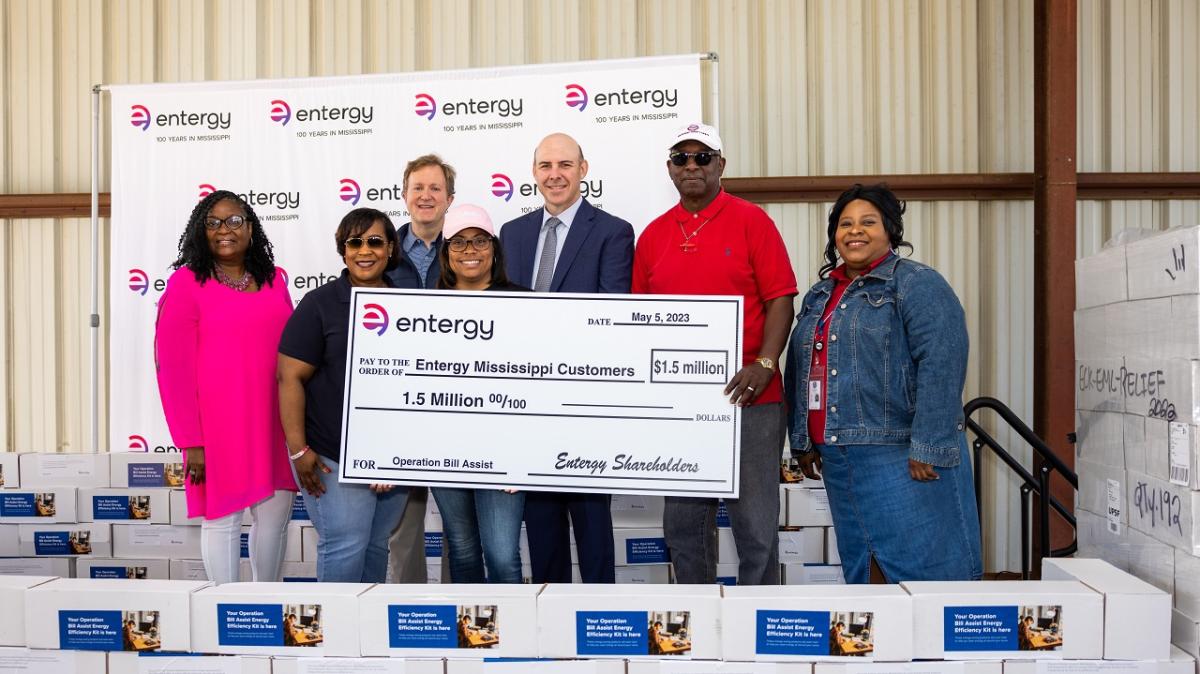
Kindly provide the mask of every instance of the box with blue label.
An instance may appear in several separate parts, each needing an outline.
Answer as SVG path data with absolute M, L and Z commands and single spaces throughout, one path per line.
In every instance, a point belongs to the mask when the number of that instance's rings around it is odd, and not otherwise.
M 613 526 L 617 528 L 654 528 L 661 527 L 663 522 L 664 496 L 618 494 L 613 494 L 610 508 Z
M 27 641 L 31 648 L 151 652 L 189 651 L 191 647 L 190 603 L 192 594 L 208 586 L 207 582 L 159 580 L 114 580 L 102 582 L 81 579 L 59 579 L 30 589 L 26 595 L 25 617 L 28 628 Z
M 524 659 L 505 661 L 475 660 L 462 660 L 450 658 L 445 661 L 445 674 L 626 674 L 626 662 L 620 661 L 586 660 Z M 679 674 L 685 671 L 689 674 L 704 674 L 714 670 L 673 670 L 662 669 L 663 673 L 670 671 Z M 411 670 L 405 670 L 405 674 Z
M 719 563 L 716 566 L 716 583 L 727 586 L 737 585 L 739 566 L 737 563 Z
M 78 490 L 78 521 L 84 522 L 99 521 L 118 522 L 132 524 L 169 524 L 170 520 L 169 497 L 171 490 L 163 488 L 154 488 L 144 487 L 119 489 L 115 488 L 104 488 L 98 489 L 86 488 Z
M 193 652 L 206 653 L 275 655 L 306 657 L 357 657 L 361 655 L 359 643 L 360 636 L 359 605 L 360 595 L 372 586 L 368 584 L 346 583 L 250 583 L 233 583 L 210 587 L 195 594 L 192 601 Z
M 722 603 L 722 656 L 724 660 L 771 661 L 845 659 L 900 662 L 912 659 L 912 603 L 908 594 L 896 585 L 782 587 L 752 586 L 725 587 Z
M 56 580 L 53 576 L 0 576 L 0 607 L 4 607 L 0 612 L 0 646 L 26 646 L 25 610 L 26 594 L 29 589 Z
M 19 556 L 52 556 L 71 557 L 86 556 L 111 557 L 113 552 L 110 525 L 106 523 L 91 523 L 59 524 L 26 524 L 18 525 L 18 546 Z
M 167 453 L 157 454 L 136 452 L 111 453 L 109 463 L 109 486 L 116 488 L 184 488 L 184 469 L 181 455 L 177 453 Z
M 1103 654 L 1103 596 L 1078 581 L 957 581 L 953 582 L 907 582 L 900 584 L 913 598 L 914 657 L 920 659 L 944 659 L 957 660 L 1011 658 L 1046 659 L 1100 659 Z
M 146 525 L 112 524 L 113 556 L 120 558 L 182 559 L 197 559 L 201 557 L 199 527 L 156 524 Z
M 422 585 L 385 584 L 375 586 L 361 596 L 359 602 L 361 633 L 360 648 L 364 656 L 485 658 L 536 657 L 538 652 L 537 613 L 537 597 L 542 585 L 463 584 L 434 587 Z
M 385 658 L 351 658 L 321 659 L 274 656 L 272 660 L 272 674 L 445 674 L 445 666 L 442 659 L 434 658 L 409 659 Z
M 152 657 L 147 657 L 143 654 L 128 652 L 110 652 L 108 656 L 108 667 L 107 674 L 272 674 L 272 661 L 270 657 L 264 656 L 232 655 L 198 655 L 186 653 L 157 653 Z
M 786 525 L 790 527 L 816 527 L 833 526 L 829 507 L 828 495 L 823 487 L 790 484 L 784 485 L 786 493 Z
M 47 487 L 39 489 L 26 489 L 0 490 L 0 523 L 16 524 L 21 523 L 70 523 L 78 521 L 77 512 L 77 489 L 70 487 Z
M 75 454 L 41 453 L 21 453 L 19 461 L 21 483 L 23 488 L 64 487 L 91 488 L 109 487 L 109 454 Z
M 106 672 L 106 653 L 83 651 L 50 651 L 13 647 L 0 647 L 0 672 L 30 674 L 92 674 Z
M 721 659 L 720 627 L 721 587 L 714 585 L 552 585 L 546 587 L 538 597 L 539 650 L 542 658 L 670 658 Z
M 669 554 L 662 528 L 629 529 L 614 530 L 615 563 L 619 566 L 642 564 L 664 564 L 670 561 Z
M 66 578 L 73 577 L 76 560 L 71 558 L 33 557 L 14 557 L 6 558 L 0 557 L 0 576 L 50 576 Z M 15 525 L 14 528 L 14 548 L 15 546 Z
M 1077 558 L 1046 558 L 1042 564 L 1042 579 L 1047 580 L 1075 580 L 1102 594 L 1104 599 L 1104 658 L 1112 660 L 1164 660 L 1170 657 L 1170 613 L 1172 605 L 1171 595 L 1130 574 L 1123 571 L 1102 560 Z
M 170 580 L 169 569 L 169 561 L 161 559 L 140 559 L 82 558 L 77 560 L 75 577 L 83 579 L 160 580 Z
M 14 489 L 20 487 L 19 454 L 11 452 L 0 452 L 0 489 Z

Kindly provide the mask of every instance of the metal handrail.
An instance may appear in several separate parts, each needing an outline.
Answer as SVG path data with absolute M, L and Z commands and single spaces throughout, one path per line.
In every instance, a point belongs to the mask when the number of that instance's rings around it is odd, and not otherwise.
M 982 524 L 982 477 L 979 469 L 983 447 L 987 447 L 1022 480 L 1021 495 L 1022 577 L 1027 580 L 1030 576 L 1029 531 L 1029 494 L 1035 494 L 1039 497 L 1037 510 L 1040 526 L 1040 558 L 1072 555 L 1078 548 L 1077 534 L 1073 534 L 1072 543 L 1064 548 L 1050 549 L 1050 509 L 1054 510 L 1076 531 L 1076 518 L 1050 492 L 1051 473 L 1057 472 L 1074 488 L 1078 491 L 1078 475 L 1051 451 L 1049 446 L 1004 403 L 992 397 L 978 397 L 964 405 L 965 425 L 977 436 L 972 443 L 975 463 L 974 479 L 978 513 Z M 986 408 L 997 413 L 1003 421 L 1025 441 L 1042 460 L 1036 476 L 1024 467 L 990 434 L 971 418 L 972 413 Z

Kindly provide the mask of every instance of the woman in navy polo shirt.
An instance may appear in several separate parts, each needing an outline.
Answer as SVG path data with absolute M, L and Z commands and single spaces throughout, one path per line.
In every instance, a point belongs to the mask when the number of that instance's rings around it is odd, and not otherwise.
M 305 295 L 285 326 L 279 347 L 278 374 L 281 419 L 297 483 L 307 492 L 306 507 L 318 535 L 317 578 L 324 582 L 385 582 L 389 537 L 403 515 L 407 494 L 407 487 L 342 483 L 337 480 L 340 443 L 351 287 L 390 287 L 384 272 L 397 265 L 399 246 L 396 229 L 387 215 L 375 209 L 358 208 L 345 215 L 335 234 L 336 248 L 346 267 L 338 278 Z
M 903 240 L 903 205 L 887 187 L 855 185 L 840 196 L 829 215 L 824 265 L 819 280 L 805 296 L 790 340 L 785 381 L 791 446 L 806 477 L 825 480 L 846 583 L 868 583 L 873 557 L 888 581 L 978 579 L 982 573 L 981 548 L 971 465 L 965 440 L 962 401 L 968 354 L 968 340 L 963 309 L 950 285 L 934 269 L 898 255 L 896 249 L 912 246 Z

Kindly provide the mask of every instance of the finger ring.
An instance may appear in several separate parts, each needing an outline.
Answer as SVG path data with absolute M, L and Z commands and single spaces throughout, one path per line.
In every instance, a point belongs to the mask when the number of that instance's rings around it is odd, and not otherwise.
M 753 386 L 747 386 L 747 390 L 752 391 L 752 392 L 756 390 L 755 389 Z

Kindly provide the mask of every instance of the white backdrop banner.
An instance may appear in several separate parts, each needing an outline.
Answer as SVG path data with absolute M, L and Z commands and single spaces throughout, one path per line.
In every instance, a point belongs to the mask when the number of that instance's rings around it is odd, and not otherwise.
M 253 205 L 275 249 L 276 263 L 286 271 L 293 301 L 339 274 L 342 267 L 332 236 L 341 217 L 353 207 L 369 206 L 385 211 L 399 227 L 409 220 L 401 194 L 404 164 L 422 154 L 434 151 L 458 170 L 455 202 L 480 204 L 498 225 L 542 206 L 532 174 L 532 155 L 537 142 L 548 133 L 562 131 L 578 139 L 590 166 L 581 190 L 592 204 L 629 221 L 639 230 L 678 200 L 664 167 L 671 132 L 680 125 L 702 119 L 700 54 L 506 68 L 313 79 L 112 86 L 112 199 L 109 377 L 109 451 L 175 452 L 159 403 L 153 360 L 153 337 L 157 303 L 177 255 L 178 242 L 195 202 L 215 189 L 229 189 Z

